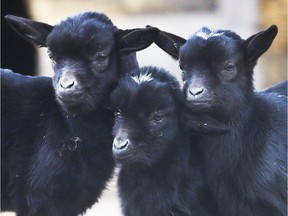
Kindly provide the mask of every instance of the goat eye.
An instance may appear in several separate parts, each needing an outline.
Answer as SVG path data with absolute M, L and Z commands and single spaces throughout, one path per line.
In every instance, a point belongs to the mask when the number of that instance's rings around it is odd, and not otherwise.
M 53 54 L 52 54 L 50 50 L 47 51 L 48 57 L 52 60 L 56 59 L 55 58 Z
M 185 74 L 185 70 L 183 66 L 181 65 L 179 65 L 180 71 L 181 69 L 182 74 Z
M 152 119 L 154 122 L 158 122 L 158 123 L 162 122 L 165 117 L 165 115 L 161 114 L 155 114 Z
M 51 59 L 52 58 L 52 54 L 49 49 L 47 52 L 49 58 Z
M 220 71 L 220 76 L 223 81 L 229 81 L 235 78 L 237 74 L 237 68 L 235 62 L 228 62 L 224 65 L 223 70 Z
M 56 63 L 55 57 L 51 54 L 48 55 L 52 63 L 52 65 L 55 65 Z
M 49 52 L 48 51 L 48 55 L 49 59 L 53 61 L 54 59 L 53 55 Z
M 54 66 L 56 63 L 56 59 L 54 55 L 49 51 L 48 52 L 48 56 Z
M 235 69 L 236 65 L 233 63 L 227 63 L 224 67 L 225 70 L 228 71 L 233 71 Z
M 95 59 L 99 62 L 104 62 L 107 58 L 108 56 L 105 54 L 99 54 L 101 55 L 97 55 Z

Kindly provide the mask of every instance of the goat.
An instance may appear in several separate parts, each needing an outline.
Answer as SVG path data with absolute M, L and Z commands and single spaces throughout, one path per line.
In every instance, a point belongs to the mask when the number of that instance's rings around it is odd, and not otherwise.
M 118 179 L 118 188 L 123 212 L 125 216 L 146 216 L 155 215 L 168 216 L 217 215 L 217 207 L 212 199 L 208 190 L 204 187 L 202 177 L 202 167 L 198 158 L 198 153 L 197 148 L 191 146 L 188 137 L 183 120 L 182 115 L 185 108 L 185 103 L 178 82 L 175 77 L 171 75 L 163 69 L 159 69 L 154 67 L 144 67 L 127 74 L 124 78 L 119 81 L 119 86 L 111 93 L 111 106 L 115 113 L 115 121 L 113 129 L 113 155 L 120 167 Z M 215 128 L 222 126 L 208 121 L 205 133 L 213 132 Z M 205 114 L 200 114 L 200 116 L 205 116 Z
M 259 57 L 269 48 L 277 33 L 277 26 L 273 25 L 267 29 L 261 31 L 245 40 L 234 32 L 225 30 L 212 31 L 205 27 L 193 35 L 187 40 L 167 32 L 160 31 L 155 41 L 157 45 L 174 58 L 179 60 L 179 65 L 183 72 L 184 96 L 193 114 L 200 112 L 207 113 L 220 122 L 227 125 L 230 130 L 227 134 L 216 136 L 200 136 L 198 144 L 202 156 L 206 182 L 218 203 L 220 215 L 227 216 L 256 216 L 273 216 L 286 215 L 287 195 L 287 171 L 286 167 L 287 151 L 287 96 L 287 82 L 284 82 L 262 92 L 255 92 L 253 85 L 253 69 Z
M 113 112 L 109 108 L 109 96 L 121 75 L 120 68 L 127 70 L 138 67 L 134 53 L 130 53 L 144 48 L 150 44 L 142 44 L 138 37 L 140 33 L 155 34 L 154 28 L 123 30 L 117 29 L 106 15 L 94 12 L 87 12 L 67 18 L 59 24 L 54 26 L 10 15 L 6 17 L 11 26 L 22 36 L 37 46 L 48 47 L 49 56 L 55 73 L 53 77 L 32 77 L 18 75 L 8 70 L 1 70 L 1 121 L 1 169 L 2 173 L 1 186 L 1 207 L 3 211 L 8 210 L 16 211 L 17 215 L 65 216 L 77 215 L 83 212 L 98 200 L 113 171 L 114 163 L 111 150 L 113 138 L 112 129 L 114 118 Z M 126 59 L 129 63 L 120 63 Z

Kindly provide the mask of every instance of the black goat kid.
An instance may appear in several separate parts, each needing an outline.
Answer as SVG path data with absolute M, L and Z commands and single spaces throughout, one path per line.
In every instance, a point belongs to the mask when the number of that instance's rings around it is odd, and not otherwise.
M 18 75 L 7 70 L 1 70 L 1 205 L 2 211 L 9 210 L 15 211 L 17 215 L 42 216 L 74 216 L 84 212 L 90 206 L 97 201 L 112 173 L 114 164 L 111 151 L 112 141 L 113 112 L 108 110 L 110 93 L 120 77 L 120 68 L 127 70 L 138 67 L 134 52 L 131 56 L 121 53 L 140 50 L 151 44 L 142 44 L 138 37 L 140 33 L 155 34 L 153 29 L 146 29 L 118 30 L 104 14 L 88 12 L 68 18 L 55 26 L 13 16 L 6 16 L 7 20 L 18 33 L 34 44 L 47 47 L 53 66 L 55 74 L 53 79 L 46 77 L 31 77 Z M 129 64 L 120 64 L 123 59 L 129 60 Z
M 277 27 L 273 25 L 267 29 L 253 35 L 246 40 L 241 39 L 238 35 L 230 31 L 214 31 L 204 28 L 197 32 L 188 40 L 179 37 L 165 32 L 159 32 L 156 42 L 160 47 L 174 58 L 179 60 L 183 75 L 185 100 L 191 109 L 191 113 L 205 112 L 229 127 L 230 133 L 219 136 L 201 136 L 199 145 L 203 159 L 206 181 L 218 202 L 220 215 L 225 216 L 284 216 L 287 212 L 287 164 L 287 96 L 287 82 L 284 82 L 262 92 L 255 92 L 253 85 L 253 69 L 259 57 L 269 48 L 277 33 Z
M 151 67 L 143 67 L 126 76 L 120 80 L 119 85 L 111 94 L 111 104 L 116 116 L 113 132 L 114 137 L 113 148 L 113 154 L 120 167 L 118 183 L 120 198 L 122 202 L 123 212 L 125 216 L 149 216 L 153 215 L 170 216 L 201 216 L 216 215 L 217 209 L 213 202 L 209 193 L 205 188 L 202 181 L 202 169 L 198 159 L 197 150 L 190 146 L 188 134 L 184 130 L 184 125 L 182 121 L 182 113 L 185 103 L 178 83 L 176 79 L 164 70 Z M 211 131 L 218 126 L 213 123 L 208 122 L 208 127 L 205 132 L 209 132 L 209 127 L 212 126 Z

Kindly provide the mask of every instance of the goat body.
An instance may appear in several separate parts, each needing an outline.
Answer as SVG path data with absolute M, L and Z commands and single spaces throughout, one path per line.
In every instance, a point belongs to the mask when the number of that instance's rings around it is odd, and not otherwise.
M 2 210 L 13 210 L 22 215 L 75 215 L 82 212 L 96 201 L 110 176 L 113 168 L 113 161 L 111 153 L 112 138 L 111 133 L 113 116 L 110 111 L 101 107 L 88 114 L 77 114 L 65 113 L 56 101 L 51 78 L 39 77 L 25 77 L 8 71 L 2 71 L 1 75 L 2 95 L 2 125 L 1 129 L 2 139 L 1 149 L 2 153 L 1 165 L 2 175 L 1 183 L 2 198 Z
M 286 215 L 287 195 L 287 167 L 286 163 L 287 155 L 287 96 L 287 82 L 280 83 L 262 92 L 255 92 L 253 85 L 253 69 L 258 59 L 270 46 L 277 33 L 277 26 L 273 26 L 254 35 L 245 40 L 241 39 L 238 35 L 230 31 L 212 31 L 207 28 L 203 28 L 186 40 L 170 33 L 160 31 L 156 42 L 160 47 L 174 58 L 179 60 L 180 67 L 183 71 L 184 91 L 184 96 L 191 109 L 191 113 L 208 113 L 214 118 L 223 123 L 230 129 L 230 133 L 218 136 L 200 136 L 198 144 L 202 155 L 206 182 L 218 203 L 219 214 L 225 216 L 238 216 L 267 215 L 271 216 Z
M 264 94 L 258 94 L 252 101 L 242 104 L 242 108 L 237 109 L 237 113 L 229 122 L 230 133 L 217 137 L 202 136 L 199 143 L 203 156 L 205 167 L 205 174 L 207 183 L 214 194 L 216 200 L 222 203 L 229 203 L 229 205 L 222 206 L 220 213 L 224 215 L 286 215 L 287 191 L 286 158 L 287 148 L 285 143 L 287 142 L 287 113 L 286 115 L 287 106 L 281 98 L 277 99 L 274 94 L 270 95 Z M 251 103 L 252 110 L 251 111 L 247 103 Z
M 119 193 L 122 204 L 123 212 L 125 216 L 145 216 L 156 215 L 167 216 L 216 215 L 217 210 L 216 206 L 211 199 L 209 192 L 203 185 L 202 174 L 202 168 L 199 162 L 198 153 L 197 149 L 191 149 L 189 142 L 188 135 L 184 130 L 181 116 L 182 114 L 182 95 L 178 83 L 175 78 L 163 70 L 152 67 L 144 67 L 124 77 L 119 83 L 118 87 L 112 92 L 111 99 L 111 104 L 116 116 L 113 132 L 114 137 L 113 146 L 113 154 L 120 167 L 119 177 L 118 181 Z
M 274 93 L 274 94 L 287 96 L 288 92 L 287 91 L 288 81 L 285 81 L 281 82 L 270 87 L 262 91 L 269 93 Z
M 55 73 L 53 78 L 20 76 L 7 70 L 1 70 L 1 109 L 2 115 L 1 136 L 1 167 L 2 171 L 1 192 L 1 209 L 16 211 L 17 215 L 35 215 L 68 216 L 80 214 L 97 201 L 112 173 L 114 163 L 111 152 L 112 140 L 113 113 L 109 109 L 109 95 L 116 84 L 122 72 L 126 72 L 138 66 L 134 53 L 128 53 L 145 48 L 151 44 L 133 42 L 139 32 L 151 34 L 155 32 L 152 28 L 125 30 L 117 29 L 105 15 L 92 12 L 88 12 L 68 18 L 55 26 L 9 15 L 5 17 L 14 29 L 22 36 L 34 44 L 40 46 L 47 46 L 49 55 Z M 127 59 L 128 63 L 120 64 Z

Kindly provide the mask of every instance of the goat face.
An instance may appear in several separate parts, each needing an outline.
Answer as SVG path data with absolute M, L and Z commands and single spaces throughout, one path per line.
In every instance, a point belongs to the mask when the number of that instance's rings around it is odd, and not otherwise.
M 107 94 L 112 85 L 118 77 L 115 47 L 114 28 L 109 19 L 100 20 L 97 14 L 89 14 L 86 16 L 73 17 L 55 26 L 47 38 L 47 44 L 49 56 L 52 60 L 52 64 L 55 74 L 53 78 L 53 83 L 55 90 L 57 100 L 66 110 L 75 111 L 81 108 L 81 112 L 95 109 Z
M 231 103 L 237 95 L 239 91 L 239 83 L 237 80 L 241 81 L 246 81 L 247 75 L 243 73 L 243 68 L 240 67 L 243 65 L 243 51 L 241 45 L 241 40 L 237 35 L 227 36 L 231 32 L 212 32 L 205 28 L 190 38 L 180 49 L 180 67 L 182 70 L 182 78 L 184 82 L 184 96 L 192 109 L 197 110 L 210 110 L 219 106 L 224 107 Z
M 245 40 L 241 39 L 238 35 L 230 31 L 224 31 L 222 30 L 213 32 L 207 28 L 203 28 L 197 32 L 187 41 L 179 36 L 159 30 L 158 35 L 155 40 L 156 44 L 173 58 L 179 60 L 180 66 L 183 72 L 184 90 L 185 99 L 193 110 L 215 111 L 227 115 L 228 110 L 233 111 L 237 109 L 236 104 L 242 104 L 238 102 L 245 99 L 249 101 L 249 97 L 253 94 L 253 78 L 252 80 L 253 69 L 256 64 L 259 57 L 269 48 L 278 32 L 277 26 L 273 25 L 267 29 L 259 32 L 251 36 Z
M 140 164 L 149 166 L 155 163 L 161 159 L 169 147 L 169 140 L 173 140 L 177 133 L 178 123 L 175 100 L 171 90 L 171 85 L 159 80 L 155 74 L 157 69 L 146 68 L 136 72 L 132 75 L 128 75 L 121 80 L 118 87 L 114 90 L 111 96 L 111 102 L 116 115 L 113 131 L 114 138 L 113 147 L 113 153 L 115 160 L 121 164 Z M 175 79 L 169 83 L 178 83 Z
M 116 45 L 116 36 L 117 30 L 107 16 L 103 14 L 92 12 L 86 12 L 68 18 L 57 25 L 53 26 L 43 23 L 11 15 L 5 16 L 6 20 L 16 32 L 35 45 L 42 47 L 47 47 L 49 56 L 51 58 L 54 71 L 53 84 L 57 100 L 64 109 L 64 110 L 76 113 L 79 112 L 89 112 L 96 109 L 103 100 L 109 94 L 109 90 L 118 77 Z
M 229 110 L 231 111 L 237 109 L 237 105 L 242 104 L 238 101 L 245 101 L 250 99 L 253 92 L 253 69 L 258 59 L 270 46 L 277 33 L 277 26 L 271 26 L 271 27 L 252 36 L 246 40 L 241 39 L 238 35 L 230 31 L 219 31 L 213 32 L 207 28 L 204 28 L 195 34 L 180 48 L 179 55 L 180 68 L 183 70 L 184 92 L 185 99 L 193 110 L 206 110 L 215 111 L 222 114 L 227 115 Z
M 105 14 L 91 12 L 88 12 L 70 17 L 55 26 L 51 26 L 47 24 L 11 15 L 4 16 L 8 22 L 15 31 L 30 42 L 41 47 L 48 47 L 48 53 L 51 59 L 55 74 L 53 78 L 53 83 L 55 90 L 57 100 L 65 110 L 73 112 L 88 112 L 97 108 L 104 98 L 107 98 L 111 88 L 120 75 L 120 70 L 118 65 L 119 61 L 122 63 L 122 56 L 125 59 L 126 54 L 146 48 L 152 43 L 158 31 L 154 28 L 147 28 L 143 29 L 139 28 L 127 30 L 117 29 Z M 135 64 L 136 59 L 133 57 L 131 64 Z M 130 64 L 128 59 L 128 66 Z

